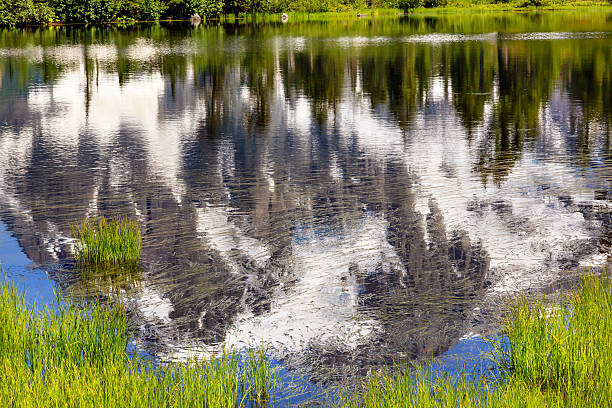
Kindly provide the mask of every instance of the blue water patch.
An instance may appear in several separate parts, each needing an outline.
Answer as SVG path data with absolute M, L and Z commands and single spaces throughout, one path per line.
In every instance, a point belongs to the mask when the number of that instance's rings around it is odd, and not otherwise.
M 499 342 L 499 338 L 493 337 L 489 342 L 480 336 L 472 336 L 474 337 L 463 338 L 452 347 L 444 354 L 427 365 L 433 379 L 446 376 L 457 378 L 463 375 L 466 381 L 479 381 L 485 376 L 491 373 L 496 367 L 495 362 L 492 357 L 494 348 L 490 341 Z M 504 342 L 499 343 L 503 346 Z
M 274 371 L 277 382 L 281 385 L 276 400 L 276 405 L 280 408 L 288 407 L 303 406 L 307 404 L 320 405 L 330 401 L 330 395 L 325 388 L 312 383 L 306 377 L 298 375 L 290 371 L 278 360 L 271 359 L 267 360 Z
M 7 229 L 5 224 L 0 221 L 0 262 L 2 270 L 2 274 L 10 281 L 14 283 L 17 289 L 24 292 L 27 303 L 34 304 L 39 308 L 53 304 L 56 300 L 55 287 L 54 283 L 50 280 L 46 271 L 36 266 L 27 256 L 21 248 L 17 240 Z

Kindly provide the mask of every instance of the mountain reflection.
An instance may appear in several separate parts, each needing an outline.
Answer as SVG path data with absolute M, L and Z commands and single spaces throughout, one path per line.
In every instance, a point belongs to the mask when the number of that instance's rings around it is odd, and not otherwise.
M 466 16 L 466 25 L 490 34 L 465 40 L 454 25 L 462 18 L 404 18 L 366 25 L 219 26 L 196 29 L 140 27 L 130 31 L 57 29 L 34 32 L 2 32 L 0 68 L 0 188 L 1 216 L 32 261 L 49 266 L 54 278 L 67 288 L 97 293 L 103 283 L 128 292 L 141 328 L 155 327 L 157 340 L 179 350 L 199 343 L 245 345 L 263 340 L 290 354 L 309 350 L 301 364 L 327 366 L 343 363 L 377 364 L 394 359 L 439 355 L 465 334 L 475 309 L 491 294 L 550 281 L 561 271 L 602 261 L 599 255 L 609 247 L 607 206 L 592 199 L 609 197 L 610 125 L 612 118 L 612 52 L 609 35 L 598 33 L 555 40 L 517 39 L 501 32 L 503 27 L 556 27 L 554 20 L 535 23 L 526 14 L 511 21 Z M 143 271 L 119 281 L 72 269 L 70 225 L 86 217 L 125 215 L 140 222 L 143 229 Z

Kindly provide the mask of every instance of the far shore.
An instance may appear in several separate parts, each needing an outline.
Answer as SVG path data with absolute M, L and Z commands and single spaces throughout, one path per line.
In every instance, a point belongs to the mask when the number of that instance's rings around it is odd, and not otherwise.
M 119 16 L 114 20 L 94 22 L 67 22 L 56 20 L 32 24 L 3 24 L 0 20 L 0 28 L 39 27 L 87 26 L 88 25 L 128 27 L 135 24 L 154 24 L 158 23 L 167 24 L 190 24 L 194 26 L 223 23 L 236 23 L 240 22 L 255 23 L 282 23 L 336 20 L 366 20 L 374 18 L 398 18 L 407 16 L 448 15 L 456 14 L 509 12 L 520 13 L 567 11 L 597 11 L 608 12 L 612 11 L 612 1 L 604 1 L 600 0 L 588 1 L 547 2 L 539 7 L 528 3 L 540 0 L 523 0 L 484 4 L 471 4 L 462 0 L 450 0 L 446 5 L 434 7 L 420 7 L 404 10 L 400 8 L 375 8 L 343 7 L 333 11 L 310 12 L 305 10 L 289 10 L 285 12 L 263 13 L 252 13 L 248 12 L 224 14 L 214 17 L 202 17 L 195 25 L 189 17 L 176 18 L 172 17 L 155 19 L 136 19 L 124 16 Z

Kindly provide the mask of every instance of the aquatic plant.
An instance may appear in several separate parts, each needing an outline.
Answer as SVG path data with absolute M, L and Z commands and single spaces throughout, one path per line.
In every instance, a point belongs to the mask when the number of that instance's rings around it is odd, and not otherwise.
M 235 352 L 225 352 L 213 360 L 193 360 L 183 363 L 163 363 L 156 368 L 136 355 L 128 356 L 127 349 L 130 336 L 125 310 L 119 305 L 95 303 L 78 306 L 70 301 L 61 302 L 53 309 L 37 310 L 35 306 L 26 304 L 23 295 L 18 293 L 13 285 L 5 281 L 0 284 L 0 406 L 41 407 L 73 406 L 78 407 L 210 407 L 229 408 L 254 406 L 261 407 L 269 406 L 265 399 L 253 400 L 239 395 L 240 391 L 249 396 L 257 395 L 262 390 L 274 392 L 269 379 L 273 377 L 264 353 L 252 352 L 251 357 L 243 359 Z
M 610 295 L 610 282 L 607 276 L 600 277 L 590 274 L 581 280 L 580 289 L 565 299 L 561 297 L 554 303 L 537 302 L 521 299 L 510 309 L 510 315 L 503 328 L 509 347 L 497 347 L 496 352 L 497 362 L 501 369 L 505 370 L 511 381 L 546 395 L 551 395 L 570 404 L 584 402 L 596 403 L 600 406 L 605 406 L 612 401 L 612 311 L 612 299 Z
M 75 250 L 75 259 L 80 266 L 119 265 L 135 266 L 139 264 L 141 249 L 141 237 L 140 230 L 137 224 L 123 217 L 115 217 L 108 221 L 105 217 L 101 217 L 97 225 L 85 219 L 80 225 L 72 227 L 73 236 L 76 241 Z
M 560 296 L 553 304 L 521 298 L 511 306 L 509 315 L 503 326 L 504 341 L 492 343 L 494 347 L 493 358 L 497 365 L 496 374 L 482 377 L 478 382 L 468 381 L 464 377 L 433 379 L 427 369 L 406 370 L 398 368 L 387 374 L 374 373 L 356 390 L 343 396 L 339 405 L 346 408 L 439 407 L 597 407 L 612 406 L 612 307 L 609 278 L 590 275 L 582 278 L 580 288 L 567 299 Z
M 0 406 L 41 407 L 51 406 L 208 407 L 257 407 L 274 406 L 278 386 L 263 348 L 251 350 L 243 357 L 234 352 L 227 352 L 209 361 L 191 360 L 185 363 L 166 363 L 154 367 L 137 356 L 127 354 L 129 335 L 126 313 L 120 305 L 93 303 L 78 306 L 70 301 L 59 302 L 54 309 L 37 310 L 35 306 L 26 304 L 23 296 L 6 279 L 0 286 Z M 344 396 L 338 405 L 349 408 L 442 407 L 589 407 L 610 406 L 612 401 L 612 303 L 609 278 L 590 275 L 582 280 L 580 289 L 566 298 L 558 297 L 553 304 L 520 299 L 513 304 L 502 328 L 506 344 L 494 343 L 495 374 L 476 381 L 447 377 L 433 379 L 427 369 L 422 367 L 409 370 L 396 368 L 390 373 L 373 372 L 357 390 Z
M 266 361 L 266 350 L 264 346 L 256 348 L 249 348 L 244 361 L 244 386 L 242 396 L 251 406 L 264 406 L 273 405 L 273 399 L 276 393 L 278 387 L 274 373 Z

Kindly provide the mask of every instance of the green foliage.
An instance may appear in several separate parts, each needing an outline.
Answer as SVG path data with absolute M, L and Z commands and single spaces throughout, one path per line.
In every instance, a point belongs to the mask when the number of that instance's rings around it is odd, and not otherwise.
M 543 7 L 548 6 L 552 4 L 550 0 L 527 0 L 523 2 L 519 2 L 519 7 Z
M 226 14 L 237 14 L 246 12 L 249 8 L 250 4 L 250 0 L 225 0 L 223 6 L 223 12 Z
M 442 7 L 446 6 L 448 2 L 447 0 L 423 0 L 422 4 L 424 8 L 429 8 Z
M 218 18 L 223 11 L 224 4 L 224 0 L 183 0 L 183 12 L 185 16 L 196 14 L 209 19 L 213 18 Z
M 97 225 L 86 220 L 81 223 L 81 225 L 72 227 L 73 236 L 76 240 L 75 257 L 78 264 L 84 267 L 118 265 L 137 266 L 139 262 L 141 249 L 141 235 L 138 225 L 119 216 L 108 221 L 102 216 Z
M 350 12 L 353 17 L 353 11 L 366 11 L 366 14 L 375 13 L 376 8 L 410 10 L 420 7 L 430 8 L 449 7 L 467 8 L 476 7 L 506 8 L 499 4 L 508 4 L 507 8 L 538 7 L 553 6 L 573 6 L 581 4 L 572 0 L 412 0 L 48 0 L 44 1 L 32 0 L 0 0 L 0 27 L 10 27 L 30 25 L 41 25 L 54 21 L 65 23 L 83 23 L 94 24 L 114 22 L 124 25 L 138 21 L 155 21 L 161 19 L 188 19 L 193 13 L 209 19 L 216 19 L 223 15 L 257 13 L 306 12 L 304 13 Z M 612 0 L 595 0 L 584 5 L 602 5 Z
M 398 5 L 399 8 L 405 11 L 411 10 L 421 6 L 422 4 L 422 0 L 399 0 Z
M 291 10 L 292 0 L 261 0 L 259 3 L 261 6 L 263 12 L 272 13 L 280 13 L 285 12 Z
M 62 22 L 96 23 L 109 22 L 114 21 L 118 16 L 122 6 L 122 0 L 52 0 L 53 7 L 57 15 Z
M 185 363 L 167 363 L 155 368 L 136 356 L 128 357 L 127 350 L 129 336 L 126 314 L 122 307 L 93 303 L 81 308 L 70 302 L 61 303 L 55 309 L 38 312 L 35 307 L 26 305 L 23 297 L 5 280 L 0 286 L 0 406 L 5 407 L 144 407 L 204 407 L 237 408 L 249 406 L 265 407 L 276 391 L 273 373 L 264 357 L 264 352 L 253 352 L 242 363 L 236 353 L 228 352 L 209 361 L 191 360 Z
M 0 26 L 10 27 L 28 25 L 38 25 L 53 22 L 56 18 L 54 11 L 46 2 L 36 2 L 32 0 L 0 0 Z
M 160 19 L 164 14 L 168 8 L 168 5 L 162 0 L 128 0 L 123 2 L 121 13 L 122 17 L 129 17 L 139 21 L 155 21 Z

